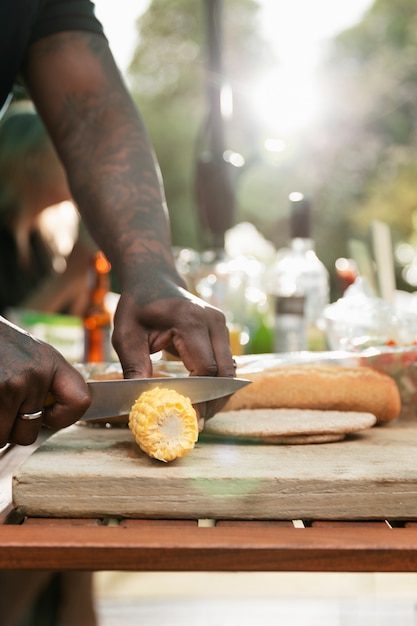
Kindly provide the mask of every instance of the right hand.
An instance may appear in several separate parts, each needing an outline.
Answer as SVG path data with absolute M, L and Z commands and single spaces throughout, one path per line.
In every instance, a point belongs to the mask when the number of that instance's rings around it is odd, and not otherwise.
M 90 397 L 88 387 L 82 376 L 52 347 L 36 339 L 29 334 L 0 317 L 0 340 L 2 348 L 0 371 L 0 447 L 10 443 L 29 445 L 35 441 L 43 424 L 54 429 L 64 428 L 79 420 L 90 404 Z M 33 413 L 44 409 L 43 415 L 40 419 L 24 420 L 18 417 L 18 413 Z M 54 397 L 54 404 L 45 407 L 45 401 L 49 393 Z

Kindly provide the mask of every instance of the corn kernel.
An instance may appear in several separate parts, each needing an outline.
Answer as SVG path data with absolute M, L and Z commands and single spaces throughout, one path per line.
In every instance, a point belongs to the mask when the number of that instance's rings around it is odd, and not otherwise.
M 141 394 L 132 407 L 129 417 L 129 427 L 132 432 L 139 447 L 148 455 L 162 461 L 167 462 L 184 456 L 193 449 L 198 437 L 198 422 L 196 412 L 188 398 L 171 389 L 162 389 L 157 387 Z

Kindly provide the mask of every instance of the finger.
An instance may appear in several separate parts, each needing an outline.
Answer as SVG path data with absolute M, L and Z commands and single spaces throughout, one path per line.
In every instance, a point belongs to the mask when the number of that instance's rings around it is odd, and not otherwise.
M 232 352 L 227 327 L 218 329 L 218 328 L 211 332 L 212 347 L 218 368 L 218 376 L 227 377 L 234 377 L 236 374 L 236 364 Z
M 198 427 L 199 432 L 202 432 L 204 428 L 205 420 L 206 407 L 206 403 L 199 403 L 197 404 L 193 404 L 193 408 L 195 409 L 197 415 Z
M 220 412 L 227 402 L 227 401 L 230 396 L 223 397 L 203 403 L 200 403 L 194 406 L 197 412 L 199 421 L 199 426 L 200 432 L 204 429 L 204 425 L 205 421 L 211 418 L 219 412 Z
M 220 364 L 218 368 L 218 375 L 226 377 L 236 377 L 236 362 L 233 357 L 229 343 L 226 345 L 221 342 L 219 346 L 215 340 L 213 343 L 213 347 L 217 362 Z M 209 419 L 222 410 L 230 396 L 230 395 L 215 399 L 207 403 L 205 409 L 205 419 Z
M 227 397 L 220 398 L 207 402 L 194 405 L 194 407 L 197 413 L 199 429 L 201 433 L 204 429 L 205 421 L 215 416 L 224 407 L 228 400 L 229 396 L 225 396 Z
M 46 388 L 44 383 L 40 378 L 35 377 L 31 384 L 27 384 L 21 389 L 18 384 L 14 389 L 10 387 L 3 392 L 5 397 L 0 416 L 1 433 L 0 436 L 0 445 L 4 445 L 8 442 L 23 445 L 29 445 L 35 441 L 42 425 L 43 419 L 44 394 L 41 390 Z M 26 398 L 23 397 L 27 394 Z
M 203 319 L 193 325 L 189 324 L 182 334 L 174 337 L 174 343 L 185 365 L 192 375 L 204 375 L 233 377 L 235 373 L 233 357 L 230 346 L 228 332 L 225 322 L 224 314 L 219 310 L 212 307 L 205 307 Z
M 119 357 L 123 372 L 124 378 L 145 378 L 152 376 L 152 364 L 150 356 L 148 340 L 147 334 L 142 332 L 138 331 L 137 326 L 127 333 L 129 327 L 125 327 L 122 333 L 117 333 L 113 343 L 114 347 Z
M 45 406 L 43 422 L 46 425 L 54 429 L 60 429 L 68 426 L 80 419 L 90 405 L 90 393 L 87 384 L 79 372 L 73 368 L 68 366 L 63 368 L 58 369 L 53 379 L 50 390 L 54 400 L 54 404 Z
M 29 420 L 16 416 L 9 438 L 9 442 L 21 445 L 29 445 L 35 442 L 40 432 L 43 420 L 43 412 L 39 412 L 42 414 L 37 418 Z M 37 412 L 33 412 L 35 415 Z
M 222 410 L 230 396 L 230 395 L 222 397 L 198 405 L 198 412 L 200 416 L 199 423 L 200 433 L 204 428 L 204 422 L 212 417 Z M 217 362 L 221 364 L 218 368 L 218 376 L 235 377 L 236 375 L 236 362 L 231 354 L 231 349 L 225 351 L 225 355 L 224 358 L 222 352 L 224 347 L 221 345 L 216 353 L 216 348 L 214 348 L 214 353 L 218 355 L 220 351 L 220 361 Z M 229 359 L 230 355 L 232 356 L 231 363 L 231 368 L 230 366 Z M 228 364 L 225 368 L 224 363 Z
M 173 339 L 174 346 L 185 366 L 192 376 L 216 376 L 218 372 L 218 368 L 213 349 L 210 334 L 208 328 L 203 326 L 189 324 L 186 328 L 178 329 Z
M 28 393 L 25 399 L 21 404 L 17 412 L 17 417 L 23 416 L 23 421 L 27 422 L 37 420 L 37 415 L 42 422 L 44 416 L 45 402 L 45 383 L 39 380 L 38 384 L 32 383 L 29 387 Z
M 210 311 L 210 320 L 209 329 L 213 352 L 218 366 L 218 376 L 227 377 L 234 377 L 236 372 L 236 364 L 232 353 L 230 341 L 229 331 L 227 327 L 224 314 L 220 311 L 213 310 L 215 311 Z
M 148 331 L 135 321 L 134 317 L 129 315 L 129 302 L 127 305 L 125 300 L 120 299 L 114 318 L 114 328 L 112 338 L 112 344 L 118 355 L 125 378 L 150 377 L 152 374 L 152 364 L 149 351 L 149 346 Z

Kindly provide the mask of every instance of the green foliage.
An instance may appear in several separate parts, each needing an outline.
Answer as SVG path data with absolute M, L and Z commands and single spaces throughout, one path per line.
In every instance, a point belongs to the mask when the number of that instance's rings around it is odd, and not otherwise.
M 232 87 L 234 95 L 234 116 L 224 125 L 226 147 L 243 155 L 246 165 L 235 171 L 236 204 L 235 221 L 250 221 L 277 246 L 285 245 L 287 235 L 288 192 L 298 189 L 311 197 L 315 208 L 314 233 L 317 251 L 331 272 L 337 257 L 348 255 L 347 241 L 351 237 L 368 239 L 371 220 L 380 219 L 390 223 L 395 241 L 414 240 L 414 220 L 417 204 L 417 3 L 413 0 L 377 0 L 360 23 L 335 38 L 321 70 L 321 86 L 326 104 L 320 123 L 292 137 L 290 146 L 271 161 L 267 161 L 261 147 L 263 127 L 253 116 L 248 97 L 260 72 L 277 62 L 259 36 L 256 19 L 258 7 L 256 0 L 224 0 L 222 21 L 224 75 Z M 207 93 L 207 33 L 205 0 L 153 0 L 148 10 L 138 21 L 138 44 L 130 69 L 132 91 L 147 124 L 161 166 L 171 218 L 174 244 L 199 248 L 204 244 L 194 197 L 195 159 L 206 149 Z
M 194 192 L 195 159 L 207 149 L 205 128 L 208 113 L 207 90 L 207 20 L 205 0 L 153 0 L 148 10 L 137 22 L 138 44 L 129 71 L 131 90 L 147 125 L 161 167 L 171 219 L 173 244 L 198 248 L 205 244 L 197 214 Z M 253 151 L 253 136 L 250 130 L 246 98 L 251 80 L 258 70 L 260 61 L 270 58 L 257 33 L 256 13 L 259 7 L 255 0 L 226 0 L 223 6 L 221 26 L 224 76 L 234 89 L 236 117 L 225 126 L 226 146 L 250 156 Z
M 370 224 L 373 219 L 384 220 L 390 224 L 395 242 L 410 238 L 413 230 L 412 217 L 417 205 L 417 187 L 415 175 L 417 167 L 417 10 L 415 0 L 377 0 L 360 23 L 335 39 L 322 74 L 328 97 L 328 107 L 325 120 L 320 129 L 322 150 L 316 171 L 317 195 L 321 196 L 321 209 L 328 220 L 336 212 L 346 220 L 345 230 L 334 234 L 333 242 L 339 241 L 341 251 L 347 236 L 368 238 Z M 330 247 L 323 249 L 323 256 L 329 255 Z M 327 265 L 333 262 L 327 257 Z
M 149 8 L 137 22 L 139 37 L 139 43 L 131 63 L 130 72 L 133 90 L 143 101 L 153 101 L 162 96 L 180 96 L 184 98 L 196 94 L 195 83 L 197 79 L 197 91 L 202 86 L 201 63 L 201 47 L 204 35 L 202 16 L 203 5 L 189 0 L 153 0 Z

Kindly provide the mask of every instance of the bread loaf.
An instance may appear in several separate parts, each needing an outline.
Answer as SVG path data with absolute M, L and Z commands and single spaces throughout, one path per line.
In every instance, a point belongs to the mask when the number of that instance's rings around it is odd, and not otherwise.
M 365 366 L 351 367 L 305 364 L 307 365 L 281 366 L 274 369 L 245 375 L 252 383 L 236 392 L 227 402 L 222 411 L 262 408 L 290 408 L 368 412 L 374 414 L 378 422 L 388 422 L 398 417 L 401 407 L 401 401 L 398 388 L 394 380 L 387 375 Z

